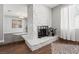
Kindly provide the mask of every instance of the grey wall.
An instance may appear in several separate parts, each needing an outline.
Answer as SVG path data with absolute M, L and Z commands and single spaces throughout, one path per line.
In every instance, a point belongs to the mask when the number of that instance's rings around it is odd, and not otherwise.
M 4 41 L 3 40 L 3 6 L 4 5 L 0 4 L 0 42 Z
M 60 12 L 61 6 L 58 6 L 52 9 L 53 11 L 52 15 L 53 13 L 52 20 L 53 18 L 52 22 L 52 26 L 57 29 L 57 33 L 59 36 L 60 32 L 60 28 L 61 16 Z
M 56 28 L 57 30 L 56 29 L 57 35 L 60 35 L 60 30 L 61 18 L 61 8 L 65 7 L 63 6 L 68 6 L 66 5 L 60 5 L 52 9 L 52 27 Z

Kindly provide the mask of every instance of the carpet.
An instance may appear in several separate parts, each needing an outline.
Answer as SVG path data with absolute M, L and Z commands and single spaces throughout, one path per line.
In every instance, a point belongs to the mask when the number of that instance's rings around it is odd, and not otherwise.
M 51 47 L 52 51 L 52 54 L 79 54 L 79 45 L 73 44 L 69 44 L 65 42 L 66 43 L 63 43 L 59 41 L 57 42 L 55 42 L 51 44 L 52 48 Z

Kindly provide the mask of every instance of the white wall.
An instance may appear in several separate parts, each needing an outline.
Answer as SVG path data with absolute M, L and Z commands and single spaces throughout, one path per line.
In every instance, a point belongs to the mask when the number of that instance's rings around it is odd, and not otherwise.
M 4 15 L 14 16 L 23 17 L 27 17 L 27 4 L 4 4 L 4 10 L 3 8 L 4 12 Z
M 4 5 L 0 4 L 0 42 L 3 42 L 3 6 Z
M 27 5 L 25 4 L 4 4 L 3 9 L 3 13 L 4 11 L 3 16 L 4 16 L 3 19 L 3 26 L 4 30 L 3 28 L 4 33 L 9 33 L 22 32 L 26 31 L 26 21 L 28 20 L 22 20 L 22 28 L 12 28 L 12 19 L 15 19 L 16 17 L 20 18 L 21 17 L 26 17 L 27 19 Z M 8 11 L 9 10 L 11 11 Z
M 3 21 L 3 29 L 4 33 L 13 33 L 20 32 L 24 32 L 26 30 L 24 30 L 26 26 L 26 23 L 25 22 L 27 21 L 23 20 L 22 21 L 22 28 L 12 28 L 12 20 L 17 18 L 13 17 L 7 16 L 4 16 Z

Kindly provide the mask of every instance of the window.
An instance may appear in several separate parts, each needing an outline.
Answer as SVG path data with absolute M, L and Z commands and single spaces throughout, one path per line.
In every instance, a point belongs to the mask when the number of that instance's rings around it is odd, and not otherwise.
M 79 5 L 75 5 L 75 29 L 79 29 Z

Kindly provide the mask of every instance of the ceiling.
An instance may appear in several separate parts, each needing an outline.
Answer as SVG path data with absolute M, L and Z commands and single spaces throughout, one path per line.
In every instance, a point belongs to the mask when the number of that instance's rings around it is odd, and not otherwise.
M 53 8 L 59 5 L 60 4 L 45 4 L 47 7 L 52 8 Z

